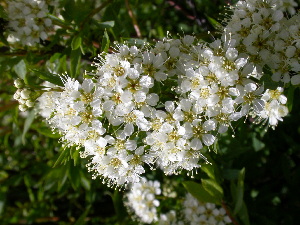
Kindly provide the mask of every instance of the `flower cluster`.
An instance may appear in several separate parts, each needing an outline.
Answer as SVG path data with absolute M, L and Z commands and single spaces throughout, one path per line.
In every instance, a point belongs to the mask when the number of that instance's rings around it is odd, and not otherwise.
M 255 69 L 259 74 L 258 79 L 262 77 L 265 66 L 271 71 L 273 80 L 277 82 L 290 83 L 297 86 L 300 82 L 299 45 L 300 41 L 299 32 L 299 15 L 294 15 L 289 19 L 284 16 L 286 9 L 292 14 L 295 14 L 294 6 L 298 6 L 296 2 L 292 0 L 287 1 L 277 0 L 261 0 L 257 1 L 251 0 L 239 1 L 233 9 L 233 14 L 227 23 L 223 37 L 223 39 L 230 39 L 233 46 L 237 48 L 242 57 L 249 57 L 249 65 L 246 70 L 250 71 Z
M 219 133 L 226 132 L 232 122 L 248 115 L 261 117 L 265 120 L 271 119 L 270 125 L 275 126 L 280 118 L 286 115 L 287 110 L 284 105 L 286 101 L 278 101 L 278 112 L 274 114 L 273 109 L 269 107 L 271 99 L 263 96 L 263 87 L 258 85 L 244 69 L 248 64 L 247 59 L 239 57 L 238 50 L 227 43 L 217 40 L 209 45 L 198 41 L 192 36 L 187 35 L 179 39 L 166 38 L 152 47 L 146 46 L 141 47 L 124 45 L 120 46 L 117 52 L 100 57 L 99 62 L 95 64 L 96 70 L 91 73 L 92 79 L 84 79 L 82 83 L 70 78 L 65 78 L 64 85 L 61 92 L 47 92 L 39 98 L 41 113 L 48 121 L 51 126 L 62 134 L 62 138 L 67 145 L 84 147 L 81 157 L 92 157 L 88 167 L 94 173 L 94 177 L 100 176 L 114 184 L 120 185 L 133 182 L 139 182 L 140 175 L 144 173 L 144 165 L 158 166 L 167 174 L 175 174 L 183 169 L 190 171 L 199 167 L 200 160 L 207 161 L 204 155 L 206 148 L 212 146 L 215 142 Z
M 138 183 L 132 185 L 131 190 L 126 194 L 126 198 L 127 198 L 126 204 L 129 210 L 134 212 L 135 216 L 138 217 L 138 220 L 144 223 L 148 223 L 149 224 L 155 222 L 157 222 L 159 217 L 158 216 L 157 208 L 160 204 L 159 200 L 156 199 L 157 195 L 161 194 L 160 182 L 156 181 L 147 181 L 146 179 L 142 179 L 142 182 Z
M 87 74 L 81 83 L 66 76 L 62 77 L 65 86 L 50 90 L 39 97 L 39 112 L 48 122 L 54 130 L 59 132 L 65 145 L 81 148 L 81 157 L 89 157 L 88 167 L 95 177 L 100 176 L 110 184 L 117 185 L 139 182 L 146 166 L 161 168 L 167 175 L 175 174 L 183 170 L 191 171 L 200 167 L 201 162 L 207 162 L 205 155 L 215 144 L 220 133 L 226 132 L 233 122 L 250 115 L 274 128 L 288 112 L 282 86 L 274 90 L 264 88 L 264 81 L 267 74 L 263 69 L 267 66 L 274 71 L 273 80 L 277 70 L 285 68 L 276 64 L 277 56 L 285 60 L 288 78 L 293 71 L 292 82 L 297 84 L 299 63 L 298 49 L 299 41 L 299 16 L 295 15 L 289 20 L 285 19 L 280 7 L 276 5 L 278 1 L 269 1 L 265 0 L 255 1 L 239 1 L 233 12 L 232 17 L 225 29 L 224 35 L 210 44 L 197 40 L 194 36 L 186 35 L 178 39 L 166 38 L 152 45 L 146 43 L 141 46 L 122 44 L 112 54 L 102 53 L 94 64 L 95 70 Z M 280 43 L 290 45 L 285 49 L 281 49 L 276 55 L 274 51 L 280 47 Z M 284 37 L 285 42 L 277 40 Z M 272 61 L 271 55 L 276 61 Z
M 7 7 L 8 20 L 9 20 L 8 26 L 11 30 L 9 40 L 19 41 L 22 45 L 26 46 L 27 45 L 31 46 L 36 44 L 40 42 L 40 39 L 43 40 L 47 39 L 48 35 L 48 30 L 52 25 L 51 19 L 47 17 L 48 9 L 48 5 L 45 0 L 8 0 Z M 57 1 L 48 2 L 53 4 Z
M 132 184 L 130 191 L 125 195 L 127 210 L 133 213 L 133 217 L 137 219 L 140 222 L 150 224 L 157 224 L 162 225 L 166 224 L 171 225 L 195 224 L 220 225 L 231 224 L 231 220 L 224 208 L 218 208 L 214 203 L 202 203 L 200 202 L 190 194 L 187 194 L 179 204 L 179 210 L 173 210 L 171 205 L 166 206 L 171 210 L 166 213 L 160 212 L 159 207 L 162 202 L 163 205 L 164 200 L 159 201 L 157 197 L 162 195 L 162 193 L 160 186 L 160 182 L 156 181 L 147 180 L 143 178 L 141 183 Z M 165 199 L 168 197 L 163 195 Z
M 25 85 L 23 81 L 19 78 L 14 81 L 14 85 L 17 89 L 17 90 L 14 95 L 13 98 L 19 102 L 19 110 L 23 112 L 32 107 L 35 105 L 34 91 L 30 90 L 29 88 L 25 88 Z
M 231 224 L 231 220 L 227 214 L 224 208 L 218 208 L 215 204 L 211 203 L 201 203 L 190 194 L 187 194 L 184 201 L 183 205 L 184 205 L 183 209 L 185 221 L 192 225 L 200 224 L 215 225 L 220 225 Z

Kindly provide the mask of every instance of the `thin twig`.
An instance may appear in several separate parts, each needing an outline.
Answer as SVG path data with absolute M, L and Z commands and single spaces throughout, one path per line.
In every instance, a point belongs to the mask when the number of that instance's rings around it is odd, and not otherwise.
M 100 11 L 112 2 L 114 0 L 107 0 L 107 1 L 103 3 L 98 7 L 94 9 L 94 10 L 90 12 L 88 16 L 84 19 L 80 26 L 80 29 L 78 30 L 82 30 L 84 26 L 89 20 L 91 18 Z
M 203 25 L 199 17 L 199 13 L 197 13 L 196 8 L 195 2 L 192 0 L 187 0 L 187 3 L 192 10 L 193 14 L 195 18 L 196 23 L 200 26 L 201 26 Z
M 227 215 L 228 215 L 231 220 L 231 222 L 235 225 L 239 225 L 239 224 L 232 215 L 228 208 L 227 207 L 225 202 L 223 200 L 222 202 L 222 206 L 225 210 Z
M 137 21 L 132 10 L 128 1 L 129 0 L 125 0 L 127 11 L 128 9 L 128 13 L 129 15 L 132 20 L 133 25 L 136 32 L 138 38 L 142 38 L 142 37 L 139 26 L 138 25 Z
M 168 4 L 173 7 L 177 10 L 183 13 L 187 18 L 191 20 L 195 20 L 196 18 L 195 16 L 191 15 L 187 12 L 179 5 L 175 2 L 173 1 L 167 1 Z

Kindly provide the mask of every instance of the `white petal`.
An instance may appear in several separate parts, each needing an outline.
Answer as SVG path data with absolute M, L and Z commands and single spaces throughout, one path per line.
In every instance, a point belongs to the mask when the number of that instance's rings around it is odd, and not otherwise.
M 212 145 L 214 143 L 215 139 L 215 137 L 211 134 L 204 134 L 202 138 L 203 143 L 208 146 Z
M 198 138 L 194 138 L 191 142 L 191 145 L 190 143 L 191 148 L 195 150 L 199 150 L 203 148 L 203 146 L 201 142 Z

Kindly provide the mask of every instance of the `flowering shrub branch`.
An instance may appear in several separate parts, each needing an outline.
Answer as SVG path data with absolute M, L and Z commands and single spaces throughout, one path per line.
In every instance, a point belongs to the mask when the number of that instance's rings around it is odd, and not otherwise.
M 126 195 L 126 207 L 135 215 L 137 220 L 146 223 L 169 224 L 198 224 L 205 221 L 209 224 L 239 224 L 234 217 L 245 207 L 243 201 L 244 170 L 240 171 L 236 187 L 240 200 L 236 200 L 232 216 L 226 205 L 223 189 L 217 176 L 208 165 L 212 165 L 211 150 L 215 150 L 216 146 L 225 133 L 234 129 L 236 122 L 251 118 L 256 122 L 273 128 L 288 115 L 289 98 L 286 97 L 287 91 L 300 85 L 300 18 L 295 9 L 297 3 L 292 0 L 253 0 L 239 1 L 232 8 L 220 31 L 221 35 L 210 43 L 191 35 L 184 35 L 179 38 L 173 38 L 169 35 L 161 40 L 153 43 L 135 41 L 116 44 L 112 51 L 108 53 L 110 38 L 105 29 L 101 45 L 103 52 L 93 59 L 92 68 L 84 72 L 80 71 L 81 61 L 85 62 L 89 55 L 82 60 L 85 53 L 84 44 L 94 43 L 82 33 L 94 26 L 110 29 L 113 23 L 93 23 L 92 18 L 113 1 L 105 1 L 78 21 L 79 27 L 73 24 L 74 20 L 64 21 L 59 11 L 53 10 L 59 7 L 59 1 L 25 0 L 27 1 L 10 0 L 4 6 L 7 16 L 8 37 L 7 42 L 16 47 L 41 51 L 39 44 L 51 39 L 51 35 L 61 28 L 66 28 L 73 35 L 69 40 L 66 33 L 57 39 L 57 43 L 50 44 L 50 48 L 66 39 L 70 46 L 63 50 L 70 55 L 70 60 L 58 53 L 48 62 L 48 74 L 31 69 L 39 74 L 40 81 L 38 85 L 31 83 L 26 76 L 27 64 L 21 60 L 14 68 L 15 72 L 20 78 L 15 80 L 14 85 L 17 89 L 13 97 L 19 102 L 19 110 L 23 112 L 33 108 L 38 116 L 47 123 L 53 133 L 58 133 L 64 148 L 75 148 L 82 158 L 87 158 L 86 165 L 94 180 L 99 177 L 109 186 L 131 188 Z M 156 199 L 156 195 L 161 195 L 162 191 L 158 181 L 148 181 L 145 177 L 149 172 L 158 168 L 166 175 L 178 175 L 182 172 L 194 175 L 200 170 L 210 178 L 201 179 L 201 183 L 191 182 L 183 183 L 189 193 L 178 203 L 180 210 L 175 208 L 165 213 L 159 213 L 160 201 Z M 125 1 L 137 36 L 141 38 L 142 34 L 129 2 Z M 58 67 L 70 71 L 58 76 L 56 71 Z M 95 52 L 95 46 L 88 47 Z M 117 36 L 111 31 L 111 36 Z

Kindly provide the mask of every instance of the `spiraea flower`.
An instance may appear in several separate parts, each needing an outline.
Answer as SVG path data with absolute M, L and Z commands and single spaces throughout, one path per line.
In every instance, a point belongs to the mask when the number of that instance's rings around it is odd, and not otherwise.
M 259 0 L 257 1 L 248 0 L 244 1 L 239 1 L 232 10 L 233 14 L 227 22 L 223 36 L 223 40 L 232 40 L 233 46 L 239 50 L 241 56 L 248 58 L 248 62 L 245 68 L 248 74 L 255 71 L 261 74 L 259 77 L 260 78 L 264 75 L 263 68 L 268 68 L 272 73 L 272 79 L 277 82 L 291 83 L 296 86 L 299 82 L 299 57 L 297 54 L 298 50 L 299 36 L 291 32 L 293 30 L 295 31 L 299 25 L 299 15 L 295 15 L 290 18 L 284 18 L 285 10 L 289 11 L 292 16 L 295 12 L 294 7 L 298 6 L 295 1 L 277 0 Z M 291 77 L 291 72 L 298 74 Z
M 212 148 L 220 133 L 226 132 L 232 122 L 249 115 L 264 118 L 272 126 L 286 114 L 284 103 L 280 102 L 275 113 L 269 106 L 271 100 L 266 100 L 263 94 L 263 87 L 254 81 L 257 76 L 247 73 L 248 58 L 241 57 L 237 48 L 233 47 L 232 40 L 225 42 L 221 40 L 217 40 L 209 45 L 198 41 L 193 36 L 185 36 L 179 39 L 166 38 L 154 46 L 146 45 L 141 47 L 121 45 L 115 53 L 100 56 L 95 64 L 96 70 L 89 73 L 90 79 L 83 79 L 82 83 L 70 78 L 64 78 L 64 86 L 57 92 L 44 93 L 39 99 L 40 114 L 46 117 L 51 127 L 62 135 L 61 139 L 65 145 L 81 148 L 81 157 L 88 157 L 90 161 L 87 166 L 95 178 L 99 176 L 112 185 L 121 185 L 139 182 L 141 176 L 145 171 L 145 167 L 160 167 L 167 175 L 175 174 L 183 170 L 190 171 L 199 168 L 202 162 L 207 162 L 206 154 L 207 150 Z
M 230 218 L 226 213 L 225 209 L 223 208 L 218 208 L 215 204 L 211 203 L 202 203 L 200 202 L 190 194 L 187 194 L 184 201 L 183 206 L 183 210 L 182 210 L 185 220 L 188 224 L 194 225 L 199 224 L 216 225 L 220 225 L 231 224 L 231 220 Z
M 40 39 L 45 41 L 48 37 L 48 31 L 51 27 L 52 23 L 51 19 L 47 17 L 48 9 L 48 5 L 45 0 L 8 0 L 7 7 L 7 13 L 9 21 L 8 26 L 10 29 L 10 35 L 9 40 L 19 41 L 24 46 L 28 45 L 31 46 L 36 44 L 40 42 Z M 51 2 L 56 2 L 55 0 Z
M 129 211 L 133 211 L 133 212 L 138 218 L 138 220 L 144 223 L 150 224 L 158 221 L 159 219 L 157 208 L 160 203 L 158 199 L 157 201 L 157 196 L 161 194 L 160 182 L 158 181 L 149 181 L 144 178 L 141 183 L 137 183 L 132 185 L 130 190 L 126 195 L 126 203 L 125 203 L 129 210 Z

